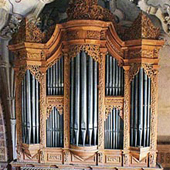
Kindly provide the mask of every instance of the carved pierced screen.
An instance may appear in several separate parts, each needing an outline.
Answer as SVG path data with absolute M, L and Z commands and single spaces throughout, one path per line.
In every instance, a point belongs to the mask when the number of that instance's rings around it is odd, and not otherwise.
M 64 65 L 63 60 L 64 58 L 63 57 L 61 58 L 51 67 L 47 70 L 47 95 L 63 95 L 64 91 L 64 74 L 63 76 L 64 70 Z
M 124 90 L 124 71 L 122 67 L 118 66 L 118 63 L 116 59 L 109 55 L 106 55 L 106 67 L 105 65 L 106 71 L 105 70 L 106 75 L 105 82 L 106 82 L 105 87 L 105 95 L 108 96 L 123 96 Z
M 142 67 L 139 72 L 134 78 L 131 83 L 131 146 L 142 146 L 146 147 L 150 145 L 150 126 L 151 106 L 151 80 L 144 71 L 144 70 Z
M 35 78 L 30 72 L 31 71 L 27 70 L 24 78 L 22 82 L 22 137 L 23 143 L 32 144 L 39 143 L 40 141 L 39 137 L 40 139 L 39 130 L 40 132 L 39 125 L 40 107 L 39 101 L 40 99 L 40 87 L 39 83 Z

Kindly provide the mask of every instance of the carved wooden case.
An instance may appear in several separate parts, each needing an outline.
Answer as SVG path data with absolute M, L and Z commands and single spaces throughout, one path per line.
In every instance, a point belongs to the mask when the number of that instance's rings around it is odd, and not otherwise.
M 159 50 L 163 44 L 163 41 L 157 39 L 158 32 L 147 17 L 142 12 L 127 33 L 121 33 L 115 30 L 119 27 L 112 22 L 95 20 L 84 20 L 80 18 L 76 20 L 71 20 L 65 23 L 56 25 L 54 32 L 51 37 L 46 43 L 36 42 L 35 41 L 37 35 L 32 35 L 27 31 L 29 39 L 24 41 L 15 43 L 9 47 L 15 54 L 16 101 L 17 135 L 17 144 L 18 162 L 11 165 L 18 167 L 28 164 L 33 166 L 70 167 L 78 165 L 80 167 L 99 168 L 104 165 L 112 167 L 115 169 L 130 167 L 139 167 L 138 169 L 154 167 L 159 169 L 156 164 L 157 150 L 157 126 L 158 74 L 158 54 Z M 97 146 L 87 147 L 74 146 L 70 144 L 70 64 L 71 58 L 75 57 L 81 51 L 83 51 L 93 58 L 98 64 L 98 77 L 99 81 L 98 86 L 98 142 Z M 138 73 L 140 68 L 143 68 L 148 77 L 152 79 L 151 90 L 151 109 L 152 107 L 150 130 L 150 146 L 146 148 L 134 147 L 130 147 L 130 105 L 131 83 L 136 74 Z M 26 70 L 30 70 L 31 74 L 35 76 L 36 80 L 40 83 L 40 144 L 26 144 L 22 143 L 21 113 L 21 83 Z M 124 128 L 123 149 L 104 149 L 104 123 L 106 119 L 111 112 L 112 108 L 118 108 L 124 123 Z M 118 65 L 124 69 L 124 95 L 115 97 L 105 95 L 105 58 L 108 53 L 118 61 Z M 56 107 L 64 117 L 64 139 L 63 137 L 64 147 L 52 148 L 46 147 L 46 119 L 48 118 L 53 107 Z M 46 96 L 46 70 L 59 60 L 64 55 L 64 95 L 56 96 Z M 123 42 L 119 37 L 126 39 Z M 41 36 L 40 32 L 37 36 Z M 144 24 L 145 22 L 149 25 Z

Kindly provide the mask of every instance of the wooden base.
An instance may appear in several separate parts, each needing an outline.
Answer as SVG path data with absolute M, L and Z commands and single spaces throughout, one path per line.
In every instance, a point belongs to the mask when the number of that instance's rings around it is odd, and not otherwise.
M 69 165 L 47 164 L 33 163 L 32 166 L 30 162 L 29 164 L 18 162 L 11 162 L 11 165 L 12 169 L 16 169 L 16 170 L 20 168 L 21 167 L 26 167 L 27 169 L 28 170 L 35 170 L 37 169 L 42 170 L 46 170 L 47 168 L 60 169 L 77 169 L 81 170 L 79 169 L 92 170 L 163 170 L 163 168 L 161 168 L 158 164 L 156 168 L 149 168 L 133 167 L 122 167 L 110 165 L 111 166 L 107 165 L 108 166 L 104 165 L 97 166 L 81 165 Z

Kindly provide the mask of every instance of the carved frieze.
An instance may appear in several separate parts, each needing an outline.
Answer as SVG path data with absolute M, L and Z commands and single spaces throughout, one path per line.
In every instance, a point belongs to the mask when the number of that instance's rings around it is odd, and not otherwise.
M 69 54 L 70 58 L 72 57 L 76 57 L 76 56 L 80 51 L 84 51 L 85 52 L 90 56 L 97 62 L 100 62 L 100 55 L 99 46 L 97 45 L 87 44 L 83 44 L 85 45 L 71 45 L 69 48 Z
M 124 99 L 122 98 L 109 97 L 105 97 L 105 121 L 107 119 L 108 115 L 112 112 L 113 108 L 115 108 L 119 110 L 120 110 L 120 116 L 123 120 L 123 109 Z
M 64 33 L 63 40 L 67 40 L 67 41 L 71 40 L 84 39 L 91 39 L 100 40 L 101 35 L 100 31 L 88 30 L 70 30 L 72 31 L 67 31 Z
M 47 97 L 47 118 L 48 118 L 50 114 L 54 107 L 56 107 L 56 108 L 60 114 L 63 114 L 64 108 L 64 98 L 62 97 Z

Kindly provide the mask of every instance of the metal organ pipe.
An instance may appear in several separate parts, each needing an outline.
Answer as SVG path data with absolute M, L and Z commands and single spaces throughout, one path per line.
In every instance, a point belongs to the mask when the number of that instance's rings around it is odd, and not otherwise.
M 47 128 L 47 133 L 46 131 L 47 135 L 47 147 L 63 147 L 63 113 L 61 116 L 58 111 L 55 107 L 54 107 L 50 114 L 48 119 L 46 120 Z
M 85 52 L 81 51 L 75 58 L 71 60 L 71 107 L 70 111 L 71 119 L 71 144 L 76 145 L 83 145 L 81 146 L 90 145 L 96 145 L 97 143 L 97 89 L 97 62 L 94 61 L 92 57 L 88 56 Z
M 144 101 L 143 105 L 144 117 L 144 124 L 143 139 L 143 144 L 144 148 L 146 145 L 146 140 L 147 126 L 147 96 L 148 92 L 147 83 L 147 76 L 148 75 L 144 74 Z
M 80 54 L 78 54 L 75 60 L 76 65 L 75 66 L 76 70 L 75 68 L 75 97 L 76 95 L 75 100 L 75 116 L 74 131 L 75 133 L 76 145 L 80 144 L 79 143 L 79 132 L 80 116 Z
M 31 143 L 31 89 L 30 85 L 31 87 L 30 80 L 30 73 L 28 69 L 26 74 L 27 86 L 27 135 L 28 133 L 26 142 L 29 144 Z
M 89 58 L 89 62 L 88 77 L 88 125 L 89 141 L 89 145 L 91 145 L 92 134 L 93 124 L 93 60 L 90 56 Z
M 120 114 L 120 111 L 118 110 L 119 109 L 113 108 L 112 112 L 108 115 L 108 117 L 105 122 L 105 149 L 123 149 L 123 121 L 119 114 Z
M 132 81 L 131 86 L 131 146 L 141 146 L 146 147 L 150 145 L 150 140 L 149 142 L 150 134 L 150 116 L 151 112 L 150 108 L 151 102 L 151 82 L 150 77 L 149 79 L 146 73 L 145 73 L 143 68 L 142 68 L 138 71 L 140 72 L 136 75 Z
M 139 74 L 139 90 L 140 88 L 139 93 L 139 146 L 143 145 L 142 144 L 143 127 L 143 91 L 144 93 L 143 86 L 143 73 L 144 75 L 143 69 L 140 69 Z
M 133 78 L 131 88 L 131 120 L 130 118 L 131 122 L 131 127 L 130 125 L 131 129 L 131 133 L 130 137 L 131 135 L 131 141 L 130 139 L 131 143 L 131 146 L 135 145 L 134 144 L 134 104 L 133 106 L 134 102 L 133 103 L 134 99 L 134 91 L 135 81 Z
M 124 91 L 123 88 L 124 90 L 124 73 L 123 68 L 118 66 L 118 61 L 117 63 L 116 59 L 109 55 L 106 55 L 106 77 L 105 75 L 106 79 L 106 82 L 105 87 L 106 87 L 105 91 L 105 95 L 108 96 L 122 96 Z
M 85 145 L 86 134 L 87 130 L 87 99 L 86 101 L 87 95 L 87 68 L 86 64 L 87 62 L 86 55 L 83 51 L 81 54 L 82 58 L 81 59 L 81 132 L 82 136 L 83 146 Z M 91 122 L 89 121 L 90 117 L 89 115 L 88 117 L 88 127 Z M 91 90 L 90 87 L 88 91 L 90 94 Z M 89 79 L 88 82 L 90 84 L 91 79 Z M 89 67 L 89 72 L 91 71 Z M 91 104 L 90 102 L 89 104 Z M 89 95 L 88 96 L 89 98 Z M 89 108 L 88 109 L 89 111 Z
M 39 94 L 40 96 L 39 89 L 39 84 L 37 80 L 35 78 L 30 72 L 28 69 L 26 72 L 26 74 L 22 82 L 22 133 L 23 144 L 24 143 L 30 144 L 39 143 Z
M 64 91 L 64 86 L 63 81 L 64 83 L 64 77 L 63 72 L 64 66 L 63 57 L 61 57 L 54 65 L 47 70 L 47 95 L 63 95 Z
M 32 76 L 32 117 L 31 115 L 32 119 L 32 127 L 33 127 L 32 131 L 32 135 L 33 143 L 35 143 L 36 133 L 35 135 L 36 128 L 36 124 L 35 119 L 36 121 L 36 117 L 35 113 L 36 115 L 35 108 L 36 105 L 35 100 L 35 86 L 36 88 L 35 83 L 35 78 L 36 77 Z
M 94 133 L 93 131 L 94 137 L 94 145 L 98 144 L 97 143 L 97 122 L 98 118 L 97 109 L 97 102 L 98 104 L 97 97 L 97 62 L 95 61 L 93 61 L 94 65 L 94 99 L 93 110 L 94 108 L 93 112 L 94 114 L 93 119 L 93 123 Z
M 147 107 L 147 111 L 148 109 L 147 114 L 147 138 L 146 145 L 149 146 L 150 144 L 150 122 L 151 108 L 151 80 L 152 79 L 148 78 L 148 97 L 147 104 L 148 102 Z

